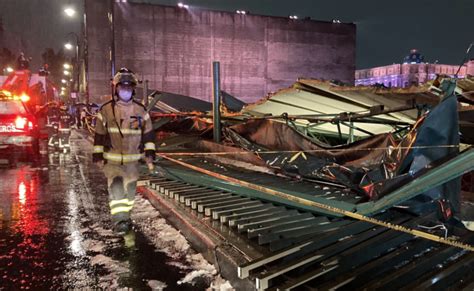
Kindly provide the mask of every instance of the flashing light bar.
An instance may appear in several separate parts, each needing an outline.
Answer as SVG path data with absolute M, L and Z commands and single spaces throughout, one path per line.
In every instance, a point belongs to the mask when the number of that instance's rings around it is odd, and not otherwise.
M 30 96 L 25 93 L 24 93 L 19 96 L 10 94 L 12 93 L 11 92 L 3 90 L 4 91 L 0 91 L 3 95 L 1 99 L 6 100 L 18 100 L 24 102 L 29 102 L 31 98 L 30 97 Z
M 26 102 L 30 101 L 30 96 L 26 95 L 27 94 L 22 94 L 19 98 L 22 102 Z

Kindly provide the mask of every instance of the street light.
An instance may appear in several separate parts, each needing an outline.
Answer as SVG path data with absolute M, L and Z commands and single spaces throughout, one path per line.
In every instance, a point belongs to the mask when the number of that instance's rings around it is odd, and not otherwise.
M 70 69 L 71 67 L 71 65 L 67 63 L 66 63 L 62 66 L 66 69 Z
M 64 64 L 64 68 L 69 69 L 75 68 L 73 74 L 71 74 L 74 79 L 74 81 L 71 86 L 71 90 L 78 92 L 79 92 L 80 87 L 79 86 L 79 69 L 80 65 L 79 56 L 79 37 L 76 33 L 72 32 L 71 32 L 66 35 L 70 39 L 72 36 L 75 42 L 75 46 L 70 42 L 69 42 L 65 44 L 65 48 L 69 50 L 73 50 L 75 47 L 75 59 L 73 64 L 72 65 L 68 64 L 68 68 L 66 68 L 66 64 Z
M 10 73 L 14 71 L 12 67 L 7 67 L 6 70 L 6 72 Z
M 87 42 L 86 15 L 85 10 L 81 12 L 83 16 L 81 25 L 83 29 L 81 37 L 83 37 L 83 41 L 81 45 L 80 39 L 77 34 L 72 32 L 68 34 L 68 36 L 72 34 L 75 36 L 76 44 L 76 61 L 73 65 L 74 69 L 75 78 L 78 78 L 72 84 L 71 89 L 75 88 L 78 93 L 81 89 L 81 84 L 85 92 L 87 103 L 89 103 L 88 85 L 89 79 L 88 65 L 87 54 Z M 68 15 L 70 19 L 76 19 L 78 18 L 73 16 L 78 12 L 74 9 L 74 5 L 71 4 L 63 11 Z M 79 84 L 81 83 L 80 74 L 81 68 L 83 68 L 84 76 L 83 83 Z M 79 47 L 81 47 L 83 60 L 81 63 L 79 60 Z M 113 17 L 113 8 L 114 2 L 117 2 L 117 0 L 108 0 L 112 6 L 112 14 L 109 16 Z M 122 0 L 121 2 L 127 2 L 126 0 Z M 84 8 L 86 7 L 86 3 L 84 3 Z M 80 1 L 83 2 L 88 2 L 86 1 Z
M 71 73 L 70 72 L 65 70 L 63 73 L 65 73 L 63 74 L 67 76 Z
M 73 8 L 69 7 L 65 9 L 64 12 L 65 12 L 67 16 L 72 17 L 74 16 L 76 12 Z
M 68 82 L 64 79 L 63 79 L 60 81 L 64 84 L 66 84 Z

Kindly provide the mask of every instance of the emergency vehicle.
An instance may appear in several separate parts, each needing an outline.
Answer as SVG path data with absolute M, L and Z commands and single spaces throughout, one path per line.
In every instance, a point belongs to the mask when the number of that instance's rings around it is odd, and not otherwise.
M 41 76 L 38 74 L 32 74 L 30 70 L 17 70 L 6 76 L 0 76 L 0 91 L 1 91 L 13 98 L 19 98 L 30 114 L 34 115 L 39 129 L 40 138 L 48 138 L 47 121 L 47 110 L 48 104 L 59 102 L 59 95 L 55 85 L 45 76 Z
M 27 105 L 30 100 L 29 96 L 25 95 L 18 96 L 14 95 L 7 91 L 0 90 L 0 155 L 9 155 L 20 151 L 25 152 L 28 154 L 37 154 L 39 150 L 39 143 L 40 133 L 37 119 L 34 114 L 30 111 L 29 106 Z

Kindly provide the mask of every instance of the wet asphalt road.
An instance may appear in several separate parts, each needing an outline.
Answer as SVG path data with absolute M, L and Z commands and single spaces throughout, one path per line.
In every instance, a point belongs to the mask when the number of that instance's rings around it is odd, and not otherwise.
M 148 283 L 150 279 L 164 282 L 169 287 L 165 290 L 200 290 L 205 286 L 177 285 L 177 281 L 183 277 L 183 271 L 166 263 L 171 259 L 166 254 L 156 250 L 147 238 L 137 229 L 127 241 L 111 232 L 107 196 L 105 176 L 91 164 L 91 143 L 76 132 L 71 139 L 72 148 L 70 153 L 65 154 L 51 153 L 43 155 L 38 162 L 20 163 L 12 167 L 0 167 L 0 290 L 45 290 L 75 288 L 111 288 L 130 287 L 136 290 L 149 290 Z

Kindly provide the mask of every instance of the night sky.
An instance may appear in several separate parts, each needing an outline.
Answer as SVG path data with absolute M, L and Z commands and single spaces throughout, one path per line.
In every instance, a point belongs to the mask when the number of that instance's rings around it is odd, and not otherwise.
M 254 14 L 281 16 L 297 15 L 301 18 L 308 16 L 317 20 L 327 20 L 338 19 L 344 22 L 354 22 L 357 26 L 357 68 L 364 68 L 399 63 L 411 48 L 418 48 L 429 62 L 437 61 L 447 64 L 458 64 L 463 59 L 466 48 L 474 39 L 474 0 L 454 0 L 450 1 L 430 0 L 395 0 L 391 1 L 375 0 L 334 0 L 328 1 L 312 0 L 189 0 L 185 3 L 195 8 L 230 11 L 242 9 Z M 23 49 L 35 58 L 33 65 L 40 65 L 40 53 L 47 47 L 58 49 L 66 42 L 66 36 L 70 31 L 79 32 L 83 2 L 79 0 L 0 0 L 0 16 L 3 20 L 6 33 L 0 47 L 6 46 L 14 50 Z M 64 7 L 69 5 L 75 7 L 79 12 L 74 19 L 69 19 L 63 12 Z M 173 5 L 178 2 L 171 0 L 148 0 L 146 1 L 128 1 Z M 470 58 L 474 58 L 473 51 Z

